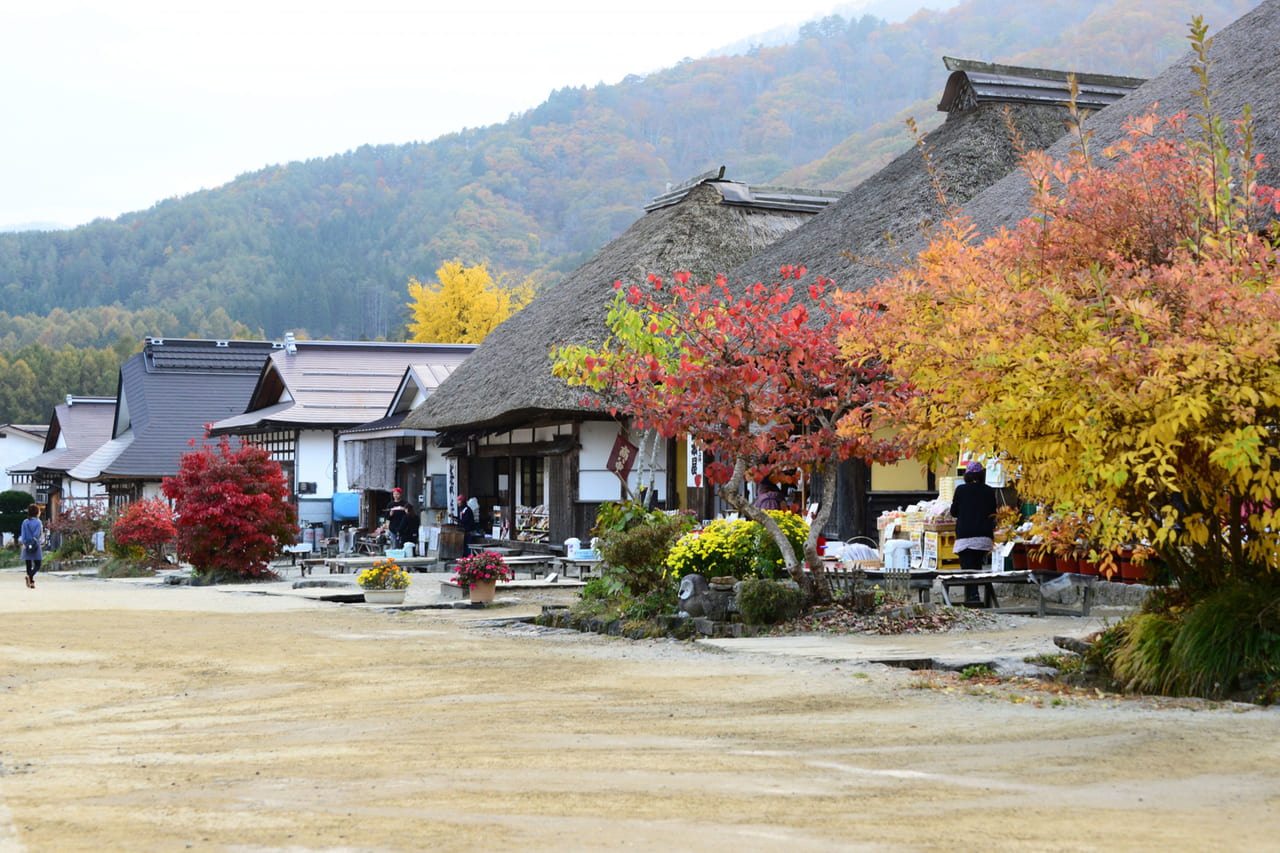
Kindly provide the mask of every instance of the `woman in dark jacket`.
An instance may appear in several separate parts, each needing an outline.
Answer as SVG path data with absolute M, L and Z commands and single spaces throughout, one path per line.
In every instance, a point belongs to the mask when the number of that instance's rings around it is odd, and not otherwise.
M 956 520 L 956 539 L 953 547 L 959 559 L 961 570 L 969 572 L 980 571 L 987 555 L 993 550 L 997 511 L 997 498 L 995 490 L 985 483 L 986 473 L 981 463 L 972 460 L 965 469 L 964 483 L 956 487 L 950 513 Z

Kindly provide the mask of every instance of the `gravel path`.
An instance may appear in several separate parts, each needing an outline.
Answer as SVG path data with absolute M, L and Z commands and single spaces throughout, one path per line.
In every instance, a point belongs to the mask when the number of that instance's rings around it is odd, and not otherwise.
M 1276 711 L 1244 706 L 1053 691 L 1031 681 L 990 684 L 884 666 L 799 639 L 707 642 L 631 641 L 504 623 L 502 618 L 536 612 L 551 592 L 524 592 L 520 601 L 485 610 L 391 610 L 237 591 L 44 577 L 28 592 L 18 572 L 0 572 L 0 702 L 6 726 L 0 748 L 0 850 L 447 850 L 1179 850 L 1270 849 L 1280 826 L 1280 755 Z M 1060 630 L 1052 621 L 1022 618 L 987 630 L 928 638 L 845 638 L 840 644 L 980 644 L 1007 650 Z

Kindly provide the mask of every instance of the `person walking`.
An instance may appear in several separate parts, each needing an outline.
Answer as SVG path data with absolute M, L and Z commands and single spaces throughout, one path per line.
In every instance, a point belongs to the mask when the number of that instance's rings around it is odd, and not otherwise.
M 956 487 L 950 513 L 956 520 L 956 539 L 953 547 L 959 559 L 961 572 L 980 572 L 987 556 L 994 548 L 994 535 L 997 513 L 997 498 L 995 490 L 986 484 L 986 470 L 978 461 L 972 461 L 965 467 L 964 482 Z M 978 589 L 974 586 L 966 586 L 965 604 L 979 604 Z
M 42 544 L 44 536 L 43 525 L 39 519 L 40 507 L 32 502 L 27 509 L 27 518 L 23 520 L 20 529 L 21 555 L 26 564 L 26 584 L 28 588 L 35 588 L 34 578 L 42 566 Z

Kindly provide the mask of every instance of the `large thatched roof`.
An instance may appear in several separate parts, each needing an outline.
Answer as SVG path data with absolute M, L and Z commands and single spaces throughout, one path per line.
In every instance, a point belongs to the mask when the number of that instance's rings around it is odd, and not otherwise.
M 1214 110 L 1227 119 L 1238 118 L 1245 104 L 1253 108 L 1255 146 L 1274 167 L 1261 175 L 1262 183 L 1280 184 L 1280 175 L 1275 168 L 1280 162 L 1280 58 L 1274 48 L 1280 38 L 1280 0 L 1268 0 L 1213 35 L 1211 79 Z M 1194 59 L 1190 50 L 1177 62 L 1118 102 L 1091 116 L 1085 126 L 1094 132 L 1090 143 L 1096 152 L 1123 136 L 1122 123 L 1131 116 L 1140 115 L 1158 101 L 1158 113 L 1164 117 L 1185 109 L 1191 116 L 1203 110 L 1194 91 L 1199 83 L 1191 69 Z M 1014 172 L 991 185 L 964 206 L 964 212 L 983 233 L 992 233 L 1001 226 L 1012 226 L 1029 214 L 1030 187 L 1021 172 Z M 864 265 L 848 267 L 842 285 L 856 288 L 871 285 L 882 273 Z M 925 246 L 922 234 L 906 234 L 898 251 L 916 253 Z M 1072 140 L 1064 137 L 1048 148 L 1051 154 L 1064 160 Z M 1187 132 L 1195 132 L 1194 121 L 1188 121 Z M 821 216 L 828 217 L 837 212 L 834 206 Z M 773 251 L 781 251 L 782 242 Z
M 952 204 L 963 204 L 1017 167 L 1017 154 L 1010 139 L 1004 113 L 1007 107 L 1026 147 L 1041 150 L 1065 134 L 1068 115 L 1066 107 L 1053 101 L 1067 99 L 1066 72 L 948 60 L 948 67 L 954 68 L 938 108 L 949 111 L 947 121 L 926 136 L 925 147 Z M 733 271 L 731 278 L 750 282 L 775 280 L 784 265 L 801 265 L 845 288 L 855 276 L 875 271 L 859 259 L 872 258 L 892 263 L 903 256 L 897 247 L 909 242 L 925 222 L 936 221 L 945 214 L 919 148 L 911 148 L 807 223 Z M 1139 85 L 1140 79 L 1078 74 L 1082 87 L 1100 98 L 1114 97 Z
M 797 193 L 789 198 L 806 197 L 812 204 L 779 203 L 780 191 L 770 190 L 764 203 L 743 203 L 753 195 L 743 184 L 712 179 L 696 184 L 675 201 L 652 210 L 565 279 L 492 331 L 477 350 L 404 422 L 405 428 L 441 430 L 479 430 L 535 421 L 550 413 L 583 412 L 581 388 L 572 388 L 552 375 L 549 351 L 564 343 L 602 343 L 607 338 L 606 313 L 615 293 L 614 282 L 620 280 L 626 285 L 644 283 L 650 273 L 668 277 L 676 270 L 687 270 L 702 278 L 726 272 L 797 227 L 825 202 L 818 193 Z

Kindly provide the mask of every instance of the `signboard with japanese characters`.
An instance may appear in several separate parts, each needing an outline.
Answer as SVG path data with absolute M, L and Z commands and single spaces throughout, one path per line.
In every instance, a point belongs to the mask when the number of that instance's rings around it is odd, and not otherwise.
M 703 451 L 690 441 L 686 441 L 687 465 L 687 487 L 699 488 L 703 486 L 704 464 Z
M 625 484 L 628 480 L 636 459 L 637 447 L 627 440 L 621 431 L 617 436 L 607 462 L 608 469 L 612 472 Z

